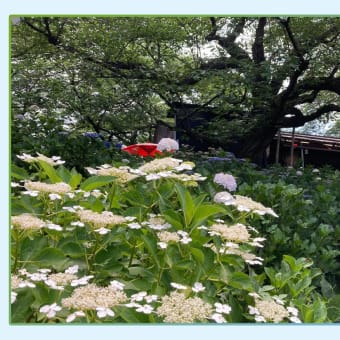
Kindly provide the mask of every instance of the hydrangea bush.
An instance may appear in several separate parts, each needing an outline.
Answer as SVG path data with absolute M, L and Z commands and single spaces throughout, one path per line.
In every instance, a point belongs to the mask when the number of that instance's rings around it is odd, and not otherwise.
M 28 172 L 18 166 L 13 167 L 11 237 L 11 304 L 12 322 L 18 323 L 95 323 L 99 322 L 158 323 L 294 322 L 323 322 L 331 320 L 327 313 L 327 300 L 316 290 L 315 281 L 323 273 L 313 266 L 313 261 L 304 257 L 296 258 L 287 254 L 280 259 L 280 267 L 266 266 L 267 260 L 264 256 L 268 238 L 259 230 L 276 226 L 279 215 L 270 204 L 265 205 L 237 192 L 237 179 L 230 173 L 204 170 L 202 174 L 195 170 L 195 162 L 175 158 L 170 155 L 133 165 L 107 164 L 87 168 L 88 177 L 84 178 L 76 171 L 67 169 L 59 157 L 39 156 L 19 155 L 20 159 L 31 166 Z

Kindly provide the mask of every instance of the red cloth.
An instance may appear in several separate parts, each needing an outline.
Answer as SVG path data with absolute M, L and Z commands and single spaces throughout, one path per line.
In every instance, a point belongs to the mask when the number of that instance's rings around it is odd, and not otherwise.
M 141 143 L 139 144 L 135 144 L 122 148 L 122 150 L 127 152 L 132 155 L 138 155 L 142 157 L 146 157 L 149 156 L 153 157 L 157 154 L 161 155 L 163 153 L 157 149 L 157 144 L 151 143 Z

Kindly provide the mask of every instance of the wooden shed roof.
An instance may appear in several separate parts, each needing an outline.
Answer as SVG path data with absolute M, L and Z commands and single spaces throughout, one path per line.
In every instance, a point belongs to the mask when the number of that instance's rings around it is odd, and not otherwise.
M 306 149 L 322 150 L 327 151 L 340 152 L 340 138 L 323 136 L 308 135 L 304 134 L 299 134 L 295 133 L 294 137 L 294 141 L 295 147 L 300 147 Z M 281 142 L 290 144 L 292 139 L 292 133 L 286 132 L 281 132 L 281 137 L 280 135 Z M 277 134 L 276 137 L 277 139 Z

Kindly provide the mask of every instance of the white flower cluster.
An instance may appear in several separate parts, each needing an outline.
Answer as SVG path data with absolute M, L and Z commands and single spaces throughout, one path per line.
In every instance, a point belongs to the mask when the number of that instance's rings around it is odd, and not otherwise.
M 178 242 L 183 244 L 187 244 L 191 242 L 192 240 L 187 232 L 180 230 L 176 232 L 162 231 L 158 232 L 157 235 L 160 241 L 160 242 L 157 243 L 158 245 L 161 249 L 165 249 L 167 248 L 169 243 L 174 242 Z
M 112 317 L 115 315 L 111 308 L 115 306 L 126 301 L 127 297 L 123 290 L 118 288 L 115 282 L 109 286 L 105 287 L 98 286 L 92 283 L 88 284 L 78 287 L 72 292 L 71 296 L 62 299 L 61 303 L 64 308 L 79 310 L 83 311 L 90 310 L 97 310 L 97 317 L 102 318 L 108 316 Z
M 231 175 L 229 174 L 219 173 L 214 176 L 214 182 L 222 186 L 226 189 L 230 191 L 235 191 L 237 188 L 237 184 L 235 178 Z
M 34 181 L 36 182 L 30 181 L 26 181 L 24 185 L 24 186 L 28 191 L 35 192 L 41 192 L 57 194 L 65 194 L 71 191 L 73 189 L 67 184 L 62 182 L 58 183 L 51 184 L 42 182 Z M 60 200 L 60 196 L 59 195 L 54 198 L 55 200 L 58 196 Z M 52 198 L 50 197 L 53 201 L 53 196 Z
M 155 295 L 148 295 L 146 291 L 141 291 L 141 292 L 134 294 L 130 297 L 130 302 L 124 305 L 129 308 L 134 308 L 137 312 L 146 314 L 150 314 L 154 311 L 154 307 L 150 304 L 157 301 L 159 296 Z
M 169 323 L 191 323 L 199 321 L 203 321 L 211 318 L 213 311 L 212 306 L 199 297 L 191 297 L 187 298 L 184 294 L 176 291 L 174 291 L 169 294 L 171 295 L 166 295 L 161 298 L 161 304 L 156 311 L 159 316 L 162 317 L 164 322 Z
M 121 183 L 125 183 L 134 180 L 134 179 L 139 177 L 142 173 L 131 168 L 127 166 L 122 166 L 118 168 L 110 166 L 111 165 L 105 164 L 100 166 L 99 165 L 96 169 L 89 167 L 85 168 L 89 173 L 93 175 L 106 176 L 112 176 L 116 177 L 118 182 Z
M 32 162 L 36 162 L 40 160 L 46 162 L 52 166 L 55 166 L 60 165 L 66 163 L 58 156 L 53 156 L 50 158 L 42 154 L 38 153 L 36 154 L 39 156 L 34 157 L 29 154 L 24 153 L 21 155 L 17 155 L 18 158 L 25 162 L 32 163 Z
M 244 245 L 249 245 L 253 247 L 263 247 L 262 241 L 263 243 L 266 239 L 262 237 L 257 237 L 253 238 L 249 232 L 250 230 L 257 232 L 257 230 L 251 227 L 238 223 L 233 225 L 229 225 L 225 224 L 223 220 L 215 220 L 219 223 L 215 223 L 209 227 L 199 228 L 206 230 L 210 236 L 216 236 L 220 237 L 223 242 L 217 242 L 218 246 L 212 243 L 208 243 L 204 246 L 211 249 L 216 253 L 234 255 L 240 256 L 245 262 L 251 265 L 263 265 L 263 258 L 257 256 L 249 251 Z
M 250 315 L 254 315 L 255 322 L 272 322 L 276 323 L 281 322 L 287 319 L 293 323 L 302 323 L 298 316 L 299 312 L 295 307 L 285 307 L 283 302 L 280 298 L 273 296 L 264 298 L 256 293 L 249 293 L 249 295 L 253 297 L 255 301 L 255 306 L 248 306 L 249 312 Z
M 104 211 L 100 213 L 95 212 L 91 210 L 84 209 L 80 209 L 76 211 L 76 212 L 81 222 L 88 223 L 92 225 L 96 228 L 99 228 L 94 230 L 101 234 L 106 233 L 106 231 L 111 231 L 107 228 L 104 227 L 108 226 L 107 227 L 119 224 L 122 224 L 126 222 L 126 221 L 125 217 L 118 215 L 114 215 L 112 212 L 108 211 Z
M 119 183 L 126 183 L 139 177 L 143 177 L 148 181 L 156 180 L 164 178 L 169 178 L 183 182 L 185 182 L 189 185 L 197 185 L 196 181 L 204 181 L 206 178 L 197 173 L 188 174 L 179 172 L 186 171 L 191 171 L 196 165 L 192 162 L 183 162 L 182 160 L 169 157 L 165 157 L 163 158 L 155 159 L 142 165 L 138 169 L 134 169 L 128 166 L 120 166 L 118 169 L 107 164 L 99 166 L 95 169 L 90 167 L 85 168 L 90 174 L 102 176 L 112 176 L 116 177 Z
M 171 226 L 171 224 L 167 223 L 163 217 L 161 215 L 149 214 L 149 220 L 147 221 L 143 221 L 141 224 L 145 226 L 147 226 L 151 229 L 159 231 L 169 229 Z
M 80 285 L 84 279 L 80 279 L 75 275 L 78 271 L 78 265 L 75 265 L 68 268 L 63 272 L 55 273 L 51 273 L 51 270 L 43 268 L 36 271 L 38 272 L 32 273 L 28 272 L 25 268 L 18 271 L 18 275 L 11 275 L 11 285 L 12 289 L 22 288 L 27 287 L 31 288 L 35 288 L 36 286 L 34 282 L 43 282 L 50 288 L 56 290 L 64 290 L 64 286 L 69 285 L 73 286 L 77 286 L 77 282 L 78 280 Z M 90 276 L 86 281 L 87 281 L 94 276 Z
M 278 218 L 278 215 L 270 208 L 264 206 L 260 203 L 255 201 L 248 197 L 239 195 L 232 195 L 228 192 L 217 192 L 214 197 L 214 202 L 219 203 L 226 205 L 231 205 L 236 206 L 237 210 L 242 211 L 255 213 L 259 215 L 263 215 L 268 214 Z
M 173 139 L 169 138 L 162 138 L 157 145 L 157 149 L 160 151 L 164 151 L 173 152 L 179 149 L 179 145 L 177 141 Z

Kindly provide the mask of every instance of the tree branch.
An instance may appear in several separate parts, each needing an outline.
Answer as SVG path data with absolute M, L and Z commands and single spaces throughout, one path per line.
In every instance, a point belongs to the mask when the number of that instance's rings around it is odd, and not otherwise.
M 320 107 L 314 112 L 311 114 L 306 116 L 298 109 L 294 107 L 289 110 L 285 112 L 294 115 L 291 117 L 285 117 L 280 121 L 278 123 L 278 127 L 297 127 L 302 126 L 306 123 L 314 120 L 318 118 L 327 113 L 333 112 L 335 112 L 333 111 L 340 112 L 340 106 L 338 105 L 332 104 L 328 104 Z
M 246 22 L 246 18 L 240 18 L 236 25 L 234 29 L 230 31 L 226 37 L 223 37 L 217 34 L 218 29 L 216 19 L 214 18 L 210 18 L 212 25 L 212 31 L 206 38 L 207 41 L 211 41 L 216 40 L 222 48 L 223 48 L 230 54 L 232 58 L 246 60 L 250 61 L 250 58 L 246 51 L 239 46 L 235 42 L 236 38 L 240 36 L 243 31 Z
M 265 61 L 264 46 L 264 29 L 268 20 L 264 17 L 263 17 L 259 19 L 258 25 L 256 30 L 255 39 L 252 48 L 252 54 L 255 64 L 259 64 L 264 61 Z
M 304 63 L 305 61 L 304 57 L 303 56 L 304 52 L 301 47 L 299 43 L 294 36 L 290 26 L 290 18 L 289 18 L 285 20 L 284 19 L 280 19 L 280 22 L 281 24 L 284 28 L 294 49 L 295 53 L 298 57 L 301 63 Z

